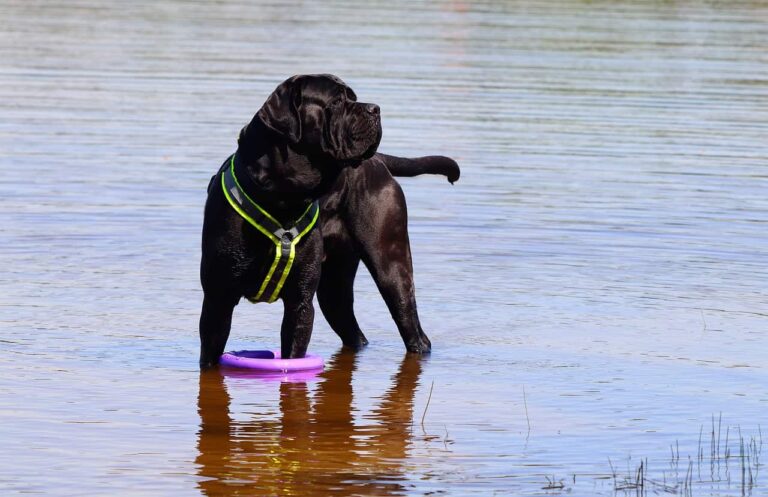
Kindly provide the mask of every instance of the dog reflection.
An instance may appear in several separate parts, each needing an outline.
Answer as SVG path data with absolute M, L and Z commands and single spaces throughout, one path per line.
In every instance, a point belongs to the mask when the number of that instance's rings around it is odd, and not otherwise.
M 421 358 L 410 354 L 405 356 L 389 388 L 376 408 L 363 420 L 355 420 L 352 409 L 353 392 L 352 379 L 356 366 L 356 354 L 340 351 L 330 361 L 313 396 L 305 383 L 280 383 L 279 421 L 271 416 L 260 421 L 256 416 L 246 421 L 234 420 L 229 409 L 231 400 L 222 374 L 215 370 L 201 373 L 198 403 L 201 422 L 198 445 L 199 487 L 207 496 L 230 495 L 402 495 L 405 491 L 404 463 L 410 443 L 414 394 L 421 371 Z

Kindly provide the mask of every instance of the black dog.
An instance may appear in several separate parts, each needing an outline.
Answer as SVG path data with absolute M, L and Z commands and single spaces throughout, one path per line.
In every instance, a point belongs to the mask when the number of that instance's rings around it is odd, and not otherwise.
M 416 159 L 405 159 L 375 153 L 381 138 L 379 106 L 357 102 L 356 94 L 338 78 L 330 75 L 295 76 L 280 84 L 239 136 L 237 153 L 227 159 L 209 185 L 202 236 L 201 282 L 205 294 L 200 321 L 201 367 L 217 365 L 229 335 L 233 310 L 243 296 L 255 302 L 284 301 L 284 315 L 281 330 L 281 357 L 303 357 L 310 340 L 314 316 L 312 300 L 316 290 L 323 314 L 345 345 L 358 349 L 368 343 L 353 314 L 353 282 L 360 259 L 368 267 L 397 325 L 408 351 L 428 353 L 431 346 L 418 321 L 404 195 L 392 175 L 411 176 L 426 173 L 444 174 L 452 182 L 459 178 L 459 166 L 449 158 L 433 156 Z

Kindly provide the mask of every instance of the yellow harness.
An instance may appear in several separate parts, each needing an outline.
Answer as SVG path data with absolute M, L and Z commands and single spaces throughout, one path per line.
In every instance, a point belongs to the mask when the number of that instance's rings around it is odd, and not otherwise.
M 252 297 L 246 297 L 252 302 L 265 302 L 272 303 L 277 299 L 292 266 L 295 256 L 295 248 L 299 241 L 314 227 L 319 216 L 319 202 L 315 201 L 309 205 L 292 227 L 286 229 L 272 216 L 250 198 L 241 186 L 236 176 L 234 162 L 235 154 L 230 157 L 230 164 L 222 173 L 221 185 L 225 196 L 233 209 L 249 223 L 274 243 L 274 260 L 256 295 Z

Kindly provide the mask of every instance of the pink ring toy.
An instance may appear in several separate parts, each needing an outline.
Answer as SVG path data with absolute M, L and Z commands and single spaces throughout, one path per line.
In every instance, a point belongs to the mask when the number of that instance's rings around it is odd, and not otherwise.
M 319 356 L 310 354 L 306 354 L 304 358 L 288 359 L 282 359 L 280 351 L 258 350 L 254 351 L 244 350 L 224 353 L 220 359 L 220 364 L 227 367 L 247 369 L 254 372 L 273 373 L 286 373 L 302 371 L 322 370 L 324 366 L 323 359 Z

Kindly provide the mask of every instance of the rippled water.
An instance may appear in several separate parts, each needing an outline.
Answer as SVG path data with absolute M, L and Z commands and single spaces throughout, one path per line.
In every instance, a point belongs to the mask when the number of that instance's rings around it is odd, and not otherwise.
M 759 457 L 768 404 L 768 241 L 768 6 L 765 2 L 539 1 L 503 2 L 274 2 L 46 2 L 9 0 L 0 4 L 0 426 L 0 488 L 3 494 L 104 495 L 605 495 L 638 493 L 624 478 L 635 478 L 641 459 L 648 479 L 642 492 L 765 496 L 768 483 Z M 341 353 L 337 337 L 319 317 L 310 349 L 328 360 L 325 374 L 306 382 L 269 381 L 197 371 L 199 233 L 208 178 L 235 146 L 235 137 L 276 84 L 294 73 L 335 72 L 362 98 L 382 106 L 384 133 L 381 151 L 405 156 L 438 153 L 457 158 L 463 177 L 453 188 L 440 178 L 405 179 L 420 313 L 435 350 L 428 360 L 405 356 L 398 334 L 367 273 L 358 275 L 356 310 L 372 346 L 357 356 Z M 275 347 L 282 307 L 242 305 L 237 308 L 230 349 Z

